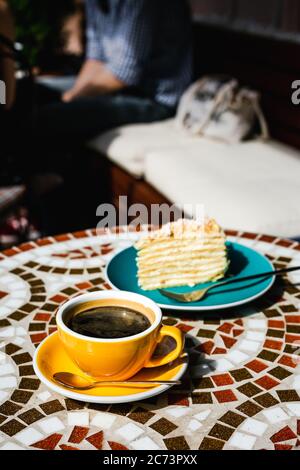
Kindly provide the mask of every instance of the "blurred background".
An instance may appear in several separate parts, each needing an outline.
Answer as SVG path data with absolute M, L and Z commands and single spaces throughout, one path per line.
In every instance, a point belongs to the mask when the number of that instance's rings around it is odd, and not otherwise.
M 69 64 L 65 62 L 66 58 L 71 60 L 70 71 L 74 71 L 73 66 L 78 69 L 79 60 L 84 55 L 85 39 L 84 6 L 84 0 L 63 0 L 57 1 L 45 0 L 41 1 L 35 0 L 9 0 L 10 5 L 16 20 L 16 39 L 22 44 L 24 55 L 31 67 L 36 67 L 36 71 L 66 71 Z M 289 39 L 300 42 L 300 6 L 298 0 L 270 0 L 266 1 L 254 0 L 190 0 L 194 20 L 202 24 L 221 25 L 233 29 L 261 34 L 271 37 L 278 37 L 282 39 Z
M 67 72 L 69 64 L 65 62 L 66 58 L 71 60 L 70 70 L 78 69 L 79 65 L 78 59 L 83 56 L 85 36 L 84 31 L 84 8 L 83 1 L 79 0 L 44 1 L 32 0 L 10 0 L 9 3 L 15 19 L 16 39 L 22 46 L 22 50 L 24 58 L 35 73 L 54 71 L 58 72 L 62 71 Z
M 88 178 L 97 178 L 99 193 L 90 193 L 90 209 L 80 207 L 81 200 L 77 199 L 68 213 L 58 211 L 66 193 L 62 191 L 61 174 L 44 174 L 30 183 L 35 186 L 34 199 L 28 194 L 27 179 L 23 177 L 27 156 L 24 152 L 26 136 L 21 130 L 24 110 L 34 106 L 36 98 L 35 83 L 46 83 L 51 87 L 53 77 L 63 79 L 62 86 L 67 87 L 68 81 L 78 74 L 84 61 L 86 48 L 86 21 L 84 0 L 10 0 L 6 2 L 2 1 L 1 10 L 8 4 L 14 20 L 14 50 L 16 86 L 16 97 L 11 109 L 1 110 L 0 227 L 0 243 L 2 248 L 30 239 L 69 230 L 78 230 L 96 225 L 95 208 L 102 202 L 116 202 L 120 194 L 127 194 L 131 203 L 142 202 L 149 206 L 154 202 L 172 203 L 178 198 L 164 187 L 164 182 L 157 183 L 145 174 L 137 174 L 111 158 L 108 148 L 112 141 L 104 149 L 102 144 L 98 147 L 77 149 L 78 155 L 70 160 L 70 167 L 74 168 L 74 162 L 83 159 L 89 162 Z M 300 123 L 299 110 L 290 102 L 292 80 L 300 79 L 300 2 L 296 0 L 190 0 L 193 24 L 194 80 L 206 74 L 225 73 L 235 77 L 244 85 L 259 91 L 262 96 L 262 107 L 268 122 L 272 139 L 297 151 L 300 147 Z M 296 238 L 300 235 L 300 223 L 296 213 L 293 232 L 284 230 L 278 222 L 278 234 Z M 36 136 L 40 156 L 46 149 L 49 143 L 38 141 L 40 136 Z M 1 36 L 5 36 L 5 14 L 0 15 Z M 79 183 L 78 192 L 89 192 L 89 184 Z M 289 207 L 291 213 L 295 211 L 294 193 Z M 0 51 L 5 61 L 4 45 Z M 282 154 L 289 153 L 285 148 L 281 148 Z M 290 178 L 287 174 L 286 183 L 288 188 Z M 270 225 L 270 232 L 277 230 Z M 280 186 L 281 182 L 276 180 L 276 185 Z M 79 176 L 74 172 L 73 179 Z

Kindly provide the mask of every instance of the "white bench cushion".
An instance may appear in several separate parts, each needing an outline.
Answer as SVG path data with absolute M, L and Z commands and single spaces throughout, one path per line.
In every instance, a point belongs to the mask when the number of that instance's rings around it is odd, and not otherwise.
M 105 155 L 112 161 L 136 177 L 142 177 L 144 173 L 145 155 L 152 150 L 167 148 L 174 145 L 184 145 L 194 141 L 194 139 L 176 129 L 173 118 L 162 122 L 147 124 L 129 125 L 117 128 L 105 133 L 89 142 L 89 147 Z
M 234 145 L 227 145 L 202 139 L 185 146 L 181 146 L 152 152 L 146 156 L 145 165 L 145 179 L 170 200 L 181 205 L 188 204 L 204 204 L 206 212 L 217 219 L 223 227 L 287 237 L 295 237 L 300 235 L 300 206 L 299 202 L 300 188 L 300 153 L 286 146 L 273 141 L 266 143 L 258 141 L 247 142 Z
M 157 123 L 132 125 L 117 128 L 102 135 L 90 142 L 90 147 L 106 155 L 114 162 L 136 177 L 143 177 L 171 201 L 181 204 L 189 204 L 204 203 L 208 213 L 216 218 L 224 227 L 290 237 L 300 236 L 300 152 L 274 141 L 266 143 L 255 141 L 229 145 L 187 135 L 177 129 L 172 119 Z

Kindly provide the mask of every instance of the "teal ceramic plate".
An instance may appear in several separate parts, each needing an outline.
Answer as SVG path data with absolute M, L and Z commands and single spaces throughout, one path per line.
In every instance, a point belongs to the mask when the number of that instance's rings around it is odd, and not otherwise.
M 149 291 L 144 291 L 138 286 L 137 275 L 136 257 L 137 253 L 134 247 L 130 247 L 116 254 L 107 265 L 106 272 L 107 281 L 114 289 L 132 292 L 144 295 L 154 301 L 161 307 L 165 309 L 178 310 L 214 310 L 232 307 L 247 303 L 261 296 L 270 289 L 274 282 L 275 276 L 249 281 L 245 281 L 229 286 L 218 287 L 213 290 L 201 301 L 185 304 L 167 298 L 161 295 L 157 290 Z M 256 274 L 272 271 L 274 268 L 270 261 L 264 256 L 254 250 L 240 244 L 227 242 L 230 266 L 226 277 L 231 277 L 240 278 Z M 200 284 L 193 287 L 185 287 L 169 288 L 170 291 L 179 292 L 187 292 L 211 285 L 209 284 Z

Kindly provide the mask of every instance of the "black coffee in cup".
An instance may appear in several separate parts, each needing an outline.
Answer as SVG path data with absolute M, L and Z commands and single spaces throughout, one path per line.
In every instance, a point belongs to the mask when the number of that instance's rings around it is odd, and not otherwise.
M 133 309 L 121 306 L 95 306 L 84 310 L 68 317 L 65 321 L 67 326 L 76 333 L 90 337 L 106 339 L 111 339 L 124 338 L 136 335 L 148 329 L 151 325 L 151 323 L 147 316 Z

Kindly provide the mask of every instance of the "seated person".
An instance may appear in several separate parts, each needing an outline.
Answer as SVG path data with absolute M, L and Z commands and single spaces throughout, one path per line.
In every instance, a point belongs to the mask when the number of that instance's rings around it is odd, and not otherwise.
M 192 80 L 191 34 L 189 8 L 185 0 L 104 0 L 86 0 L 87 46 L 86 59 L 73 87 L 64 93 L 61 100 L 48 104 L 40 109 L 37 121 L 38 129 L 41 134 L 55 136 L 69 143 L 74 140 L 82 142 L 111 128 L 129 123 L 150 122 L 169 118 L 174 114 L 180 97 Z
M 96 209 L 100 203 L 109 199 L 109 177 L 104 163 L 94 162 L 93 157 L 78 151 L 80 145 L 109 129 L 126 124 L 151 122 L 170 118 L 175 114 L 178 101 L 192 79 L 191 22 L 187 0 L 85 0 L 87 32 L 86 59 L 79 74 L 71 88 L 53 96 L 53 87 L 48 97 L 45 90 L 38 95 L 43 99 L 37 109 L 33 138 L 28 146 L 32 161 L 31 168 L 40 175 L 50 171 L 60 175 L 63 183 L 56 192 L 48 195 L 49 203 L 40 210 L 47 224 L 43 233 L 55 233 L 89 227 L 94 227 L 97 222 Z M 31 200 L 35 203 L 42 200 L 33 190 Z M 29 188 L 35 187 L 29 182 Z

